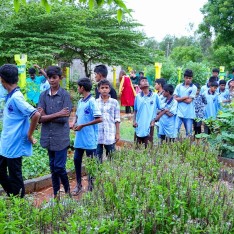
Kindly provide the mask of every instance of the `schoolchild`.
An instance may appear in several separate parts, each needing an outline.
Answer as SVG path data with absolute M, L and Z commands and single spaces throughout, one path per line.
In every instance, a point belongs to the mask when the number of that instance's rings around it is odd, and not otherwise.
M 106 155 L 110 158 L 111 158 L 111 153 L 115 151 L 115 144 L 120 138 L 119 128 L 120 122 L 120 109 L 118 101 L 110 97 L 109 94 L 111 88 L 111 84 L 108 80 L 104 79 L 105 80 L 101 80 L 98 84 L 98 88 L 100 95 L 100 96 L 96 101 L 102 115 L 102 122 L 98 124 L 98 136 L 97 155 L 101 163 L 103 159 L 103 147 L 104 147 L 106 151 Z
M 163 88 L 166 83 L 166 80 L 163 78 L 159 78 L 155 80 L 155 89 L 157 92 L 160 102 L 160 103 L 165 101 L 166 100 L 166 96 L 165 98 L 163 94 L 164 93 L 164 89 Z
M 209 89 L 211 83 L 216 82 L 217 78 L 215 76 L 211 76 L 208 80 L 207 84 L 206 84 L 201 87 L 200 94 L 202 94 L 207 90 Z
M 84 97 L 79 100 L 77 107 L 76 116 L 75 120 L 73 124 L 73 129 L 76 133 L 74 144 L 75 151 L 74 156 L 74 162 L 76 174 L 77 185 L 72 194 L 77 195 L 82 191 L 81 174 L 82 162 L 82 158 L 85 151 L 88 157 L 92 157 L 96 156 L 97 143 L 98 137 L 98 128 L 97 124 L 102 122 L 101 113 L 100 109 L 99 109 L 96 101 L 92 96 L 90 92 L 92 88 L 92 81 L 88 78 L 82 78 L 78 80 L 78 93 Z M 93 178 L 89 177 L 89 189 L 92 190 L 92 179 Z
M 60 83 L 62 76 L 61 68 L 57 66 L 51 66 L 46 70 L 50 87 L 51 88 L 41 93 L 38 106 L 38 109 L 41 114 L 40 122 L 42 123 L 41 131 L 41 135 L 40 142 L 42 147 L 47 149 L 49 158 L 49 164 L 51 173 L 52 181 L 53 188 L 54 198 L 59 198 L 60 184 L 60 180 L 64 188 L 65 193 L 70 196 L 70 189 L 68 177 L 66 170 L 67 150 L 70 143 L 70 136 L 69 117 L 72 107 L 69 93 L 67 91 L 60 87 Z
M 174 141 L 174 140 L 177 136 L 177 132 L 175 127 L 175 123 L 178 103 L 177 102 L 174 98 L 173 95 L 174 89 L 172 85 L 170 84 L 165 84 L 163 87 L 163 95 L 165 99 L 161 104 L 161 108 L 156 118 L 156 121 L 159 121 L 159 137 L 161 141 L 161 142 L 165 140 L 170 141 Z
M 202 122 L 204 118 L 204 112 L 205 106 L 207 103 L 207 102 L 206 98 L 204 94 L 200 94 L 200 86 L 197 82 L 195 85 L 197 88 L 197 90 L 196 95 L 194 99 L 195 113 L 196 117 L 193 122 L 194 130 L 194 136 L 201 133 L 201 130 Z
M 227 81 L 226 85 L 226 89 L 229 89 L 229 85 L 232 80 L 234 80 L 234 68 L 232 68 L 232 74 L 229 75 L 229 78 L 231 78 Z
M 146 149 L 146 146 L 147 148 L 149 142 L 153 145 L 153 136 L 155 120 L 158 108 L 159 110 L 160 108 L 160 104 L 159 99 L 157 94 L 153 92 L 149 89 L 149 83 L 146 77 L 143 77 L 139 79 L 139 86 L 141 90 L 141 92 L 137 94 L 134 104 L 134 113 L 133 126 L 135 129 L 136 137 L 136 141 L 137 145 L 140 144 L 144 144 Z
M 107 79 L 108 71 L 106 66 L 102 64 L 101 65 L 97 65 L 94 69 L 95 77 L 96 82 L 98 82 L 104 79 Z M 112 99 L 113 98 L 117 100 L 117 94 L 114 88 L 112 86 L 110 92 L 111 93 L 109 93 Z M 95 91 L 95 97 L 96 99 L 99 98 L 100 92 L 99 94 L 98 89 L 96 86 Z
M 2 86 L 7 90 L 7 94 L 3 114 L 3 124 L 0 143 L 0 183 L 8 196 L 12 195 L 17 196 L 24 197 L 25 190 L 22 173 L 22 156 L 32 156 L 32 144 L 36 144 L 36 140 L 33 137 L 33 133 L 36 128 L 40 115 L 36 109 L 26 102 L 22 93 L 17 85 L 18 79 L 18 68 L 12 64 L 6 64 L 0 67 L 0 77 Z M 29 119 L 31 119 L 31 124 L 29 120 Z
M 28 100 L 32 102 L 33 104 L 33 105 L 37 106 L 39 101 L 40 94 L 42 90 L 43 85 L 47 84 L 46 88 L 48 88 L 47 76 L 44 70 L 41 68 L 36 64 L 35 63 L 34 67 L 29 68 L 28 73 L 29 73 L 29 77 L 27 77 L 26 82 L 26 92 Z M 36 69 L 35 69 L 36 67 L 39 71 L 41 75 L 39 76 L 36 75 Z
M 213 82 L 210 84 L 210 88 L 203 93 L 207 100 L 207 104 L 205 107 L 205 117 L 204 115 L 205 120 L 212 119 L 216 119 L 218 113 L 219 107 L 218 93 L 216 91 L 218 87 L 218 83 L 217 82 Z M 206 134 L 210 134 L 211 133 L 211 129 L 206 123 L 204 127 L 204 131 Z
M 224 80 L 220 80 L 219 83 L 219 89 L 218 87 L 217 92 L 219 96 L 219 102 L 221 106 L 219 107 L 223 108 L 221 107 L 231 102 L 229 89 L 226 89 L 226 83 L 228 83 Z
M 197 87 L 192 83 L 193 75 L 193 74 L 192 70 L 188 69 L 186 69 L 184 73 L 184 83 L 178 84 L 175 89 L 174 94 L 174 96 L 178 103 L 178 106 L 176 120 L 176 126 L 178 135 L 182 124 L 183 122 L 186 132 L 186 136 L 192 136 L 192 129 L 193 121 L 195 118 L 195 114 L 194 99 L 197 91 Z

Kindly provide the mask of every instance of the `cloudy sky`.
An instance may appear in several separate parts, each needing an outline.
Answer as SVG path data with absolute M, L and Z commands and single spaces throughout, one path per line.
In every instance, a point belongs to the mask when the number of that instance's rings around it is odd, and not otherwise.
M 188 35 L 189 23 L 194 23 L 194 29 L 197 29 L 198 24 L 202 21 L 203 17 L 202 12 L 201 14 L 200 9 L 208 0 L 125 0 L 127 7 L 134 10 L 133 17 L 140 23 L 144 25 L 142 29 L 146 33 L 148 37 L 154 37 L 157 41 L 161 41 L 165 35 L 169 34 L 177 36 Z

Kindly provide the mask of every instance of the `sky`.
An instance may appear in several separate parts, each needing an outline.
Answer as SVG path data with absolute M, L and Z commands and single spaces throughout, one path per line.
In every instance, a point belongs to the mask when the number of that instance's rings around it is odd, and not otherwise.
M 142 29 L 148 37 L 153 37 L 160 42 L 167 34 L 174 35 L 177 37 L 190 35 L 189 30 L 189 23 L 194 23 L 194 30 L 197 30 L 198 24 L 202 22 L 203 16 L 199 9 L 208 1 L 206 0 L 125 0 L 126 6 L 134 11 L 132 14 L 133 18 L 143 25 Z

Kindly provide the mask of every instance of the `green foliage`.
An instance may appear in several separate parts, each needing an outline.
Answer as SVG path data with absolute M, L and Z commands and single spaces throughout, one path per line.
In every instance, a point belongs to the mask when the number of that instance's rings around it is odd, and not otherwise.
M 192 70 L 194 75 L 193 76 L 193 83 L 198 83 L 202 85 L 204 85 L 209 77 L 210 77 L 210 70 L 208 66 L 205 63 L 189 62 L 182 66 L 182 80 L 183 78 L 183 73 L 185 69 L 190 69 Z
M 185 46 L 181 47 L 178 47 L 174 48 L 170 56 L 171 59 L 175 62 L 177 66 L 181 66 L 186 63 L 191 61 L 194 62 L 201 62 L 202 60 L 202 52 L 200 47 L 194 46 Z
M 145 35 L 138 29 L 141 25 L 124 13 L 123 18 L 120 24 L 114 16 L 116 13 L 116 8 L 95 8 L 91 10 L 80 5 L 71 4 L 61 5 L 58 3 L 51 6 L 53 10 L 49 13 L 46 12 L 44 7 L 36 3 L 31 3 L 21 6 L 21 10 L 17 13 L 13 11 L 7 15 L 4 23 L 0 32 L 0 51 L 1 49 L 0 60 L 3 62 L 12 61 L 14 54 L 20 53 L 24 53 L 28 54 L 28 60 L 37 60 L 39 64 L 46 66 L 59 61 L 70 62 L 75 58 L 79 58 L 83 63 L 85 68 L 86 76 L 89 76 L 88 64 L 97 62 L 113 65 L 128 65 L 139 63 L 146 64 L 153 63 L 147 52 L 149 50 L 141 44 L 145 39 Z M 135 56 L 128 56 L 132 54 Z
M 200 32 L 201 32 L 207 36 L 211 36 L 213 31 L 215 33 L 217 46 L 224 45 L 228 44 L 233 46 L 234 44 L 234 38 L 233 21 L 234 17 L 233 4 L 233 0 L 211 0 L 213 1 L 209 1 L 203 6 L 202 10 L 201 10 L 204 16 L 203 22 L 201 24 L 199 28 Z
M 223 106 L 222 110 L 218 115 L 216 120 L 207 120 L 206 123 L 212 130 L 212 134 L 210 135 L 206 135 L 200 136 L 207 138 L 211 145 L 220 151 L 220 154 L 224 157 L 232 158 L 234 159 L 234 111 L 234 103 L 231 103 L 231 104 Z
M 0 199 L 1 212 L 0 221 L 1 229 L 8 233 L 22 230 L 35 233 L 45 233 L 49 232 L 56 233 L 153 233 L 233 233 L 234 209 L 233 199 L 234 191 L 229 189 L 217 179 L 220 168 L 215 151 L 210 151 L 206 145 L 190 145 L 190 141 L 185 141 L 157 147 L 150 151 L 146 150 L 135 150 L 131 147 L 115 153 L 112 161 L 107 161 L 100 165 L 96 164 L 94 160 L 86 160 L 90 173 L 94 172 L 96 176 L 93 193 L 85 193 L 78 203 L 71 200 L 62 201 L 44 209 L 34 207 L 31 201 L 13 198 L 13 200 Z
M 223 46 L 219 46 L 216 50 L 215 48 L 211 57 L 214 67 L 219 67 L 220 65 L 225 66 L 225 70 L 229 70 L 230 71 L 234 66 L 234 44 L 233 46 L 229 45 L 225 45 Z

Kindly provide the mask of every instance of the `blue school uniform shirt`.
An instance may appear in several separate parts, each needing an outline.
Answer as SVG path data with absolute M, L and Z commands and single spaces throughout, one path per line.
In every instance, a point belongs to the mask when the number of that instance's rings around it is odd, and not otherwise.
M 157 112 L 158 109 L 160 109 L 160 102 L 157 94 L 150 91 L 148 95 L 146 95 L 146 97 L 142 91 L 135 96 L 134 106 L 134 110 L 136 113 L 136 121 L 138 125 L 135 129 L 136 135 L 139 137 L 145 137 L 149 135 L 150 133 L 150 124 L 153 119 L 155 119 Z
M 42 93 L 44 91 L 48 90 L 50 88 L 50 84 L 49 84 L 48 80 L 44 80 L 44 82 L 40 84 L 40 93 Z
M 36 104 L 38 104 L 40 95 L 41 83 L 42 85 L 45 81 L 47 79 L 43 76 L 35 76 L 34 80 L 33 78 L 32 80 L 29 76 L 26 80 L 26 90 L 27 98 Z
M 77 108 L 76 115 L 78 118 L 76 124 L 77 125 L 84 124 L 92 121 L 97 117 L 101 117 L 101 112 L 99 108 L 98 107 L 97 103 L 94 98 L 90 95 L 89 96 L 80 100 L 79 100 Z M 84 127 L 79 131 L 76 131 L 75 141 L 74 142 L 74 146 L 75 148 L 88 149 L 96 149 L 97 147 L 98 131 L 98 124 L 88 126 Z
M 220 92 L 219 88 L 217 92 L 218 94 L 219 103 L 221 103 L 225 100 L 230 100 L 230 93 L 228 89 L 226 89 L 222 92 Z M 225 104 L 224 102 L 223 104 Z
M 200 94 L 203 94 L 207 89 L 208 91 L 209 87 L 207 83 L 206 85 L 204 85 L 201 87 Z
M 211 118 L 216 119 L 218 113 L 219 107 L 218 94 L 216 92 L 213 94 L 211 93 L 209 89 L 207 90 L 203 93 L 207 100 L 207 105 L 205 107 L 205 112 L 204 110 L 205 115 L 204 118 L 207 119 Z
M 165 114 L 161 116 L 161 117 L 159 120 L 159 135 L 164 135 L 170 138 L 176 138 L 177 134 L 177 130 L 175 127 L 175 123 L 177 111 L 178 102 L 172 97 L 170 100 L 165 100 L 162 104 L 161 109 L 169 109 L 169 110 L 172 115 L 173 116 L 169 116 Z
M 5 99 L 7 94 L 6 88 L 5 90 L 1 83 L 0 81 L 0 121 L 2 121 L 3 113 L 5 103 Z
M 0 146 L 0 155 L 9 158 L 17 158 L 23 156 L 32 156 L 32 145 L 29 141 L 27 135 L 30 125 L 29 119 L 31 118 L 36 111 L 36 109 L 26 102 L 23 95 L 18 88 L 17 88 L 7 95 L 3 115 L 3 127 L 1 135 Z
M 192 102 L 188 104 L 184 102 L 178 102 L 177 115 L 178 117 L 183 118 L 194 119 L 195 117 L 195 113 L 194 100 L 192 100 Z M 193 84 L 191 83 L 188 87 L 187 85 L 186 87 L 184 83 L 177 85 L 173 94 L 179 97 L 183 97 L 187 96 L 193 99 L 195 98 L 197 90 L 197 87 Z

